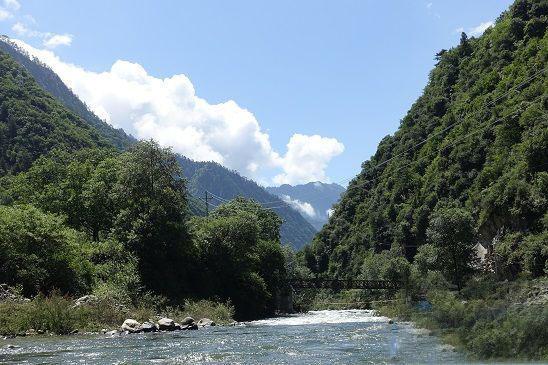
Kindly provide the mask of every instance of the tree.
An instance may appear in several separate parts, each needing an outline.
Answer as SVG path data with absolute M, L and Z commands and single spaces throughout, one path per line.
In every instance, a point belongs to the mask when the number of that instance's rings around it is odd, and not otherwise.
M 466 210 L 459 208 L 440 208 L 432 214 L 427 232 L 428 241 L 437 248 L 437 266 L 444 274 L 448 280 L 460 289 L 468 275 L 473 272 L 477 260 L 474 248 L 476 244 L 476 237 L 473 218 Z
M 120 164 L 117 181 L 113 189 L 113 198 L 117 207 L 117 213 L 114 223 L 113 231 L 118 240 L 139 258 L 139 270 L 145 286 L 157 292 L 174 297 L 179 297 L 190 292 L 193 281 L 191 277 L 195 260 L 193 246 L 186 227 L 187 213 L 187 205 L 185 183 L 182 177 L 182 173 L 174 155 L 169 149 L 160 147 L 155 141 L 144 141 L 136 144 L 119 158 Z

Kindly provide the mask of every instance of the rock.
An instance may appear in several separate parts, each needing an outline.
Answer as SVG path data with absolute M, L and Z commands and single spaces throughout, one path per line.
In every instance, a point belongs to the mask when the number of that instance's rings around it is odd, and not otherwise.
M 121 327 L 122 331 L 126 331 L 130 333 L 135 333 L 140 332 L 140 330 L 141 324 L 135 320 L 131 319 L 126 319 L 122 325 Z
M 6 345 L 6 348 L 9 349 L 14 349 L 18 348 L 18 346 L 11 344 Z
M 161 318 L 158 322 L 158 326 L 159 330 L 164 331 L 171 331 L 175 330 L 175 323 L 172 319 L 163 317 L 165 318 Z
M 215 326 L 216 324 L 215 322 L 208 318 L 203 318 L 199 320 L 197 324 L 200 328 L 201 327 Z
M 394 324 L 394 322 L 391 318 L 388 322 L 390 324 Z
M 189 317 L 184 318 L 182 322 L 181 320 L 181 325 L 185 326 L 193 323 L 194 321 L 194 319 L 193 318 L 188 316 Z
M 114 336 L 119 335 L 119 331 L 117 330 L 113 330 L 105 332 L 105 335 L 110 336 Z
M 452 352 L 456 350 L 457 349 L 453 346 L 449 344 L 444 344 L 440 346 L 441 351 L 444 352 Z
M 182 329 L 189 330 L 198 330 L 198 325 L 196 323 L 192 323 L 188 325 L 184 328 Z
M 30 328 L 32 329 L 27 330 L 25 333 L 26 336 L 33 336 L 37 334 L 37 333 L 34 329 Z
M 86 295 L 75 300 L 75 303 L 73 307 L 78 307 L 84 305 L 89 305 L 94 304 L 98 302 L 98 297 L 90 294 L 91 295 Z
M 73 335 L 78 333 L 79 332 L 78 329 L 76 329 L 72 331 L 69 333 Z
M 140 328 L 142 332 L 147 332 L 145 333 L 152 332 L 156 332 L 158 329 L 156 325 L 156 324 L 147 321 L 142 324 L 141 324 Z

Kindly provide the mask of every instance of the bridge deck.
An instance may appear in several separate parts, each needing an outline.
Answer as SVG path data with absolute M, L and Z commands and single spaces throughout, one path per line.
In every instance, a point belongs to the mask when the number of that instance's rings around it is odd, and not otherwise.
M 346 279 L 322 279 L 314 278 L 312 279 L 293 279 L 290 283 L 293 288 L 314 289 L 391 289 L 400 289 L 400 282 L 383 280 L 368 280 Z

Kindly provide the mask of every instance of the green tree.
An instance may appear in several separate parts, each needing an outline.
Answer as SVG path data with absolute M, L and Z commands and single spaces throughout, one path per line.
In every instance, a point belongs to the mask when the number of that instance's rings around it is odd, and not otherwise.
M 118 240 L 126 245 L 128 249 L 136 255 L 139 261 L 139 269 L 143 282 L 148 288 L 173 297 L 179 297 L 192 291 L 193 281 L 191 275 L 194 269 L 195 255 L 191 239 L 187 230 L 187 207 L 185 183 L 182 177 L 182 173 L 174 155 L 170 149 L 160 147 L 155 141 L 144 141 L 136 144 L 127 152 L 119 157 L 118 177 L 113 190 L 113 198 L 117 207 L 117 213 L 114 223 L 113 231 Z
M 436 248 L 437 254 L 437 260 L 436 265 L 444 274 L 448 280 L 460 289 L 468 275 L 473 272 L 477 262 L 476 255 L 474 248 L 477 242 L 476 237 L 473 218 L 466 210 L 459 208 L 442 208 L 435 211 L 430 219 L 430 223 L 427 232 L 428 240 Z

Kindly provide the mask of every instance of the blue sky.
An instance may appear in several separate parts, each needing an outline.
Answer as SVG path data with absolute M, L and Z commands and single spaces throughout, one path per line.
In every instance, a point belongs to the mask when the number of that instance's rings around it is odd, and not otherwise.
M 39 50 L 50 49 L 44 59 L 55 56 L 55 62 L 76 65 L 87 72 L 86 78 L 62 65 L 52 66 L 93 109 L 103 110 L 112 119 L 122 120 L 127 107 L 109 102 L 117 98 L 106 91 L 101 95 L 92 94 L 101 87 L 111 89 L 100 73 L 131 74 L 131 77 L 156 85 L 156 79 L 169 79 L 183 73 L 188 79 L 180 79 L 173 88 L 184 94 L 190 88 L 207 105 L 197 110 L 174 111 L 177 116 L 166 126 L 162 119 L 172 117 L 155 111 L 162 102 L 157 100 L 154 108 L 147 105 L 138 123 L 142 136 L 157 136 L 163 144 L 174 144 L 192 158 L 215 159 L 263 183 L 305 182 L 318 179 L 344 183 L 360 170 L 360 164 L 374 153 L 378 143 L 385 135 L 395 132 L 400 120 L 423 89 L 436 52 L 458 43 L 460 29 L 480 35 L 480 29 L 473 29 L 493 21 L 512 3 L 509 0 L 411 1 L 5 1 L 0 12 L 0 31 Z M 204 146 L 184 139 L 190 132 L 177 139 L 176 123 L 187 125 L 188 118 L 231 128 L 237 120 L 247 120 L 240 127 L 243 133 L 226 138 L 224 145 L 222 135 L 228 135 L 227 130 L 197 129 L 222 136 Z M 124 103 L 141 99 L 141 94 L 132 95 Z M 112 68 L 117 59 L 132 63 L 119 63 L 115 73 Z M 245 132 L 258 138 L 249 144 Z M 236 104 L 214 106 L 232 99 Z M 170 87 L 165 83 L 157 86 L 162 90 Z M 94 86 L 81 85 L 84 79 Z M 258 123 L 259 133 L 251 127 Z M 253 118 L 242 111 L 247 108 Z M 112 123 L 127 128 L 124 123 Z

